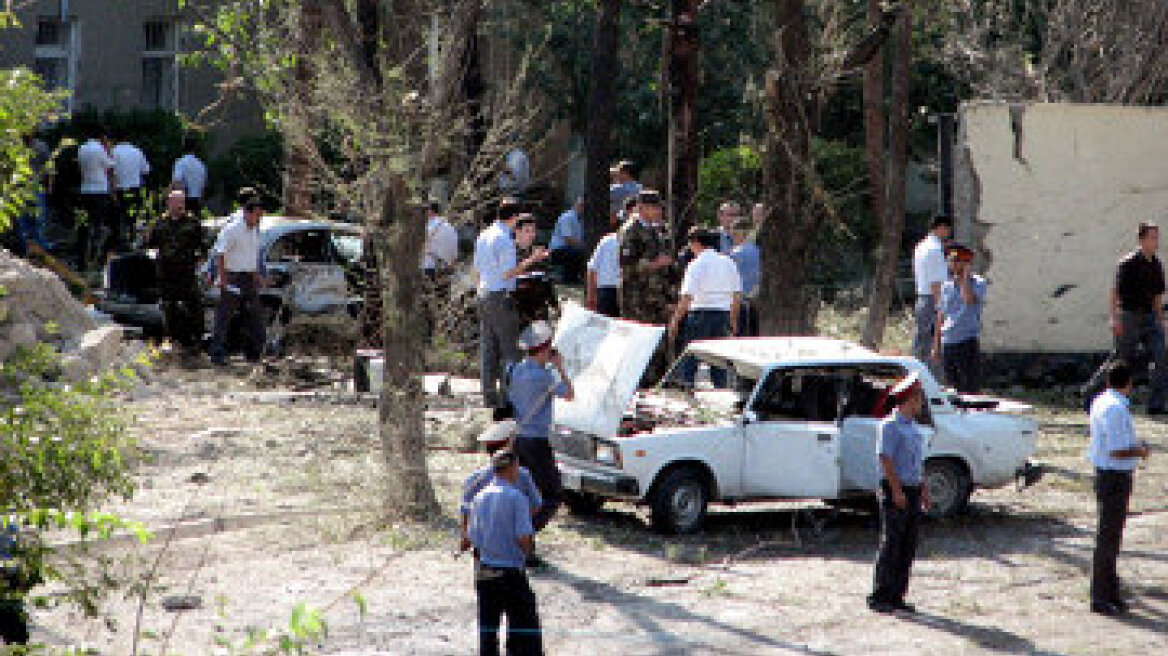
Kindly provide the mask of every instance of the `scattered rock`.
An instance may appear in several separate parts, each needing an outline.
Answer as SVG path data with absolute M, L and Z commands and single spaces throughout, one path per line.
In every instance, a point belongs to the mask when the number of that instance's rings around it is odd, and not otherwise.
M 210 477 L 207 473 L 203 472 L 195 472 L 188 478 L 188 482 L 200 485 L 206 484 L 210 481 Z
M 198 609 L 202 608 L 202 597 L 195 595 L 172 595 L 163 598 L 161 604 L 164 609 L 171 612 L 179 612 Z

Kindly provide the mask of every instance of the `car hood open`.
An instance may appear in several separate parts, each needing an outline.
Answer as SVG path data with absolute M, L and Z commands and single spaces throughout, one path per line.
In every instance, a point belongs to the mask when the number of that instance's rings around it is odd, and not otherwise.
M 614 437 L 642 376 L 664 332 L 663 327 L 610 318 L 590 311 L 574 303 L 564 303 L 553 343 L 563 356 L 565 370 L 573 384 L 575 396 L 571 402 L 556 398 L 554 410 L 555 422 L 561 426 L 601 437 Z

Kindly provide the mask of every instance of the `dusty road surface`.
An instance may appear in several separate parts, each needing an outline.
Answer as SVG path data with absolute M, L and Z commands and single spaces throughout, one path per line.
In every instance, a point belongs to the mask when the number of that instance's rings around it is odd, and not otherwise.
M 1168 454 L 1159 452 L 1139 474 L 1119 570 L 1136 601 L 1129 617 L 1109 619 L 1088 613 L 1087 585 L 1094 518 L 1089 472 L 1082 455 L 1087 439 L 1083 412 L 1046 403 L 1038 411 L 1043 427 L 1039 457 L 1057 471 L 1023 494 L 1012 489 L 978 493 L 967 516 L 927 525 L 910 595 L 921 612 L 912 618 L 875 615 L 864 608 L 877 536 L 874 518 L 860 514 L 835 517 L 820 530 L 805 509 L 775 505 L 716 511 L 703 535 L 664 539 L 650 532 L 637 508 L 613 507 L 590 519 L 562 515 L 538 543 L 551 568 L 533 576 L 549 654 L 1162 654 L 1168 651 Z M 125 576 L 150 583 L 148 594 L 113 592 L 100 620 L 88 620 L 66 607 L 34 611 L 35 637 L 54 645 L 75 645 L 112 655 L 140 654 L 258 653 L 242 650 L 250 631 L 286 631 L 297 604 L 323 610 L 329 635 L 309 648 L 309 653 L 358 655 L 475 654 L 475 607 L 469 560 L 453 558 L 457 483 L 484 458 L 448 448 L 472 418 L 460 405 L 474 399 L 437 399 L 430 414 L 431 466 L 446 517 L 425 526 L 383 526 L 377 519 L 379 479 L 374 410 L 366 405 L 335 402 L 339 395 L 298 396 L 245 383 L 246 370 L 161 370 L 127 400 L 135 431 L 149 455 L 135 499 L 110 508 L 157 530 L 158 538 L 145 548 L 114 541 L 104 551 L 126 561 Z M 1139 418 L 1136 429 L 1148 439 L 1168 445 L 1168 425 Z

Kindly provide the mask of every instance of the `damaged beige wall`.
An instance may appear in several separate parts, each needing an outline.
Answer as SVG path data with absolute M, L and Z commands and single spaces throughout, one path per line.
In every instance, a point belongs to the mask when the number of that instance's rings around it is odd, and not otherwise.
M 1031 352 L 1064 353 L 1106 351 L 1112 346 L 1107 320 L 1108 296 L 1118 258 L 1134 247 L 1136 225 L 1148 219 L 1168 226 L 1168 109 L 1096 105 L 1047 104 L 1017 105 L 987 104 L 962 107 L 956 152 L 955 205 L 957 239 L 977 246 L 980 266 L 991 283 L 984 319 L 983 350 L 990 352 Z

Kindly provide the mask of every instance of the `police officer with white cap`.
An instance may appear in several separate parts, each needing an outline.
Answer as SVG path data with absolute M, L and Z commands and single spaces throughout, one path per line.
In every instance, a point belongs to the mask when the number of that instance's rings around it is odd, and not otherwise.
M 463 552 L 471 547 L 468 533 L 469 511 L 475 497 L 495 480 L 493 464 L 489 463 L 469 474 L 463 484 L 460 508 L 462 537 L 460 548 Z M 527 468 L 519 466 L 514 486 L 529 500 L 533 516 L 544 502 Z M 488 454 L 492 456 L 506 447 L 511 437 L 509 433 L 502 433 L 492 430 L 487 430 L 480 435 L 478 440 L 484 447 Z
M 930 511 L 931 501 L 927 487 L 923 483 L 924 439 L 915 422 L 923 408 L 925 401 L 918 374 L 914 372 L 899 382 L 889 393 L 897 407 L 881 422 L 878 456 L 883 475 L 880 485 L 881 542 L 875 567 L 873 593 L 867 597 L 868 607 L 877 612 L 886 613 L 898 611 L 912 613 L 916 609 L 904 601 L 917 545 L 919 525 L 922 513 Z
M 553 398 L 558 397 L 571 401 L 574 395 L 572 384 L 564 370 L 562 357 L 552 346 L 553 331 L 546 321 L 536 321 L 523 331 L 518 341 L 526 356 L 511 369 L 508 391 L 516 422 L 516 433 L 513 443 L 513 448 L 521 464 L 529 470 L 543 498 L 544 503 L 534 517 L 534 524 L 537 531 L 545 527 L 561 505 L 563 495 L 559 473 L 549 441 L 552 422 Z
M 489 485 L 476 495 L 469 508 L 468 538 L 476 550 L 475 584 L 478 607 L 480 654 L 487 656 L 499 655 L 498 634 L 502 617 L 506 615 L 508 626 L 506 654 L 542 655 L 543 651 L 537 604 L 524 567 L 525 559 L 533 550 L 533 529 L 529 500 L 518 490 L 519 468 L 515 455 L 506 449 L 492 455 L 493 477 Z

